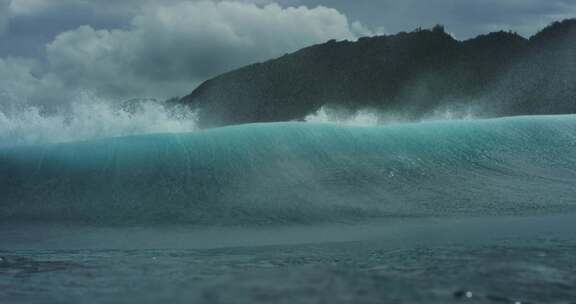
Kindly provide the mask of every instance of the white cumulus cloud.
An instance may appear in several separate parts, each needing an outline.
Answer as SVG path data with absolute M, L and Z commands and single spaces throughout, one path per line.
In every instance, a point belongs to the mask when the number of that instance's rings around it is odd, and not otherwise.
M 56 103 L 65 99 L 68 94 L 62 83 L 58 77 L 52 74 L 43 72 L 41 63 L 36 60 L 32 59 L 12 57 L 0 58 L 0 111 L 6 111 L 30 104 L 35 104 L 40 105 L 50 103 Z
M 282 7 L 276 4 L 257 5 L 252 3 L 203 1 L 199 2 L 178 2 L 163 6 L 146 6 L 140 15 L 135 16 L 127 29 L 117 30 L 97 30 L 87 25 L 60 34 L 47 47 L 47 60 L 50 71 L 60 77 L 67 86 L 86 88 L 104 96 L 127 98 L 139 96 L 166 97 L 188 93 L 201 81 L 246 64 L 261 61 L 295 51 L 303 47 L 333 39 L 354 39 L 362 35 L 371 35 L 370 31 L 357 22 L 350 22 L 347 17 L 334 9 L 323 7 L 310 8 L 304 7 Z

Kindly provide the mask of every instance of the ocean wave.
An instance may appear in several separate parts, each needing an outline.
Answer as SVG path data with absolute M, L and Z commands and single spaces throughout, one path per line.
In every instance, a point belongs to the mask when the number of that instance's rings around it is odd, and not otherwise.
M 543 116 L 477 120 L 433 122 L 370 127 L 355 127 L 332 124 L 297 123 L 254 124 L 192 132 L 124 137 L 60 144 L 48 144 L 0 149 L 0 183 L 2 190 L 0 217 L 3 221 L 67 221 L 100 224 L 187 224 L 213 226 L 302 224 L 325 222 L 353 222 L 394 217 L 440 216 L 517 215 L 576 211 L 576 116 Z

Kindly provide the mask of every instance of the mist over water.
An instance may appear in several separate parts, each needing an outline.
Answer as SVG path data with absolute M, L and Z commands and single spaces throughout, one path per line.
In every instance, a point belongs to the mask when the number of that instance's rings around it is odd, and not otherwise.
M 395 113 L 379 111 L 374 109 L 363 109 L 356 111 L 349 111 L 323 106 L 317 111 L 305 117 L 304 121 L 311 123 L 328 123 L 352 126 L 374 126 L 392 124 L 422 122 L 448 120 L 470 120 L 483 118 L 483 111 L 478 107 L 471 106 L 461 107 L 441 107 L 433 110 L 423 117 L 415 119 L 406 113 L 399 112 Z
M 92 94 L 78 94 L 76 101 L 67 103 L 56 109 L 49 110 L 39 105 L 20 105 L 12 107 L 0 106 L 0 148 L 12 146 L 70 142 L 145 134 L 170 133 L 185 133 L 199 130 L 197 114 L 184 105 L 171 105 L 151 99 L 145 99 L 122 102 L 113 101 L 98 97 Z M 443 120 L 470 120 L 482 117 L 480 109 L 471 107 L 450 108 L 446 107 L 433 110 L 423 118 L 416 120 L 405 113 L 394 113 L 384 112 L 373 109 L 364 109 L 356 111 L 345 111 L 329 107 L 323 107 L 302 119 L 308 123 L 326 123 L 350 126 L 375 126 L 391 124 L 421 122 Z
M 78 101 L 53 111 L 47 111 L 40 106 L 32 105 L 22 106 L 15 110 L 9 111 L 0 109 L 0 147 L 36 144 L 71 142 L 103 138 L 118 137 L 141 134 L 162 133 L 175 133 L 188 132 L 196 130 L 196 114 L 182 106 L 169 106 L 153 100 L 145 100 L 119 104 L 103 99 L 88 95 L 81 95 Z

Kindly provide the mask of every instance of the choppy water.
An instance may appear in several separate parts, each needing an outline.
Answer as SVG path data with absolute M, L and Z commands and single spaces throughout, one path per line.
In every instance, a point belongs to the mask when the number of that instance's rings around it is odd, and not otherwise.
M 342 226 L 311 228 L 309 235 L 295 229 L 208 231 L 204 234 L 194 229 L 109 228 L 67 227 L 44 229 L 41 242 L 36 242 L 33 237 L 20 237 L 24 227 L 3 229 L 2 240 L 10 239 L 16 250 L 0 251 L 0 298 L 3 303 L 567 303 L 573 303 L 576 298 L 576 240 L 573 227 L 576 216 L 563 215 L 525 218 L 478 218 L 466 220 L 435 221 L 405 220 L 391 224 L 380 223 L 367 226 Z M 26 232 L 37 233 L 38 226 Z

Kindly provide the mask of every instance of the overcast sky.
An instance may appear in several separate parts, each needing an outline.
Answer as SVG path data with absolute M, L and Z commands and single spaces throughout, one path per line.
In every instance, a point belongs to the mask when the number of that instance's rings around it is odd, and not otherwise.
M 0 104 L 11 102 L 53 103 L 69 99 L 78 92 L 89 92 L 105 98 L 120 100 L 135 97 L 155 97 L 162 98 L 187 94 L 203 80 L 243 65 L 276 57 L 309 45 L 333 39 L 355 39 L 361 36 L 412 30 L 418 26 L 429 27 L 440 22 L 458 39 L 466 39 L 479 34 L 500 29 L 516 31 L 528 37 L 550 22 L 576 16 L 576 0 L 557 1 L 553 0 L 279 0 L 206 1 L 182 0 L 0 0 Z

